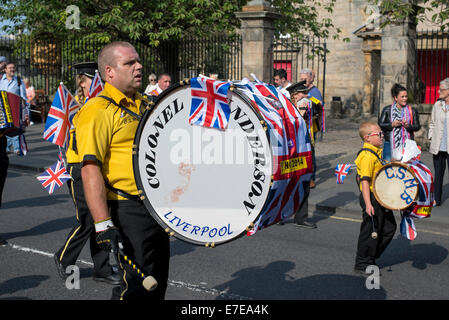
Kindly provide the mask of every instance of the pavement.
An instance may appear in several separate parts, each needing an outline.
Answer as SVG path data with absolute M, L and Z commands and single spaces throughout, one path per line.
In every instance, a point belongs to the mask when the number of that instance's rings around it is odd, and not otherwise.
M 326 119 L 326 134 L 318 133 L 316 145 L 317 172 L 316 177 L 316 188 L 312 189 L 309 199 L 309 215 L 318 225 L 323 216 L 335 216 L 336 218 L 361 219 L 361 211 L 358 199 L 359 191 L 355 182 L 355 172 L 351 172 L 346 178 L 344 184 L 336 184 L 336 179 L 334 173 L 336 165 L 342 163 L 354 163 L 356 156 L 362 145 L 358 132 L 358 127 L 360 122 L 368 119 L 358 119 L 349 118 L 345 119 Z M 58 160 L 58 146 L 42 139 L 44 124 L 38 123 L 28 127 L 25 135 L 29 150 L 26 156 L 10 155 L 10 168 L 22 170 L 38 175 Z M 434 207 L 430 218 L 415 221 L 417 231 L 424 230 L 429 230 L 446 234 L 449 229 L 449 186 L 448 179 L 445 179 L 443 190 L 442 206 Z M 424 150 L 421 155 L 421 161 L 433 171 L 432 155 Z M 373 118 L 369 120 L 377 121 Z

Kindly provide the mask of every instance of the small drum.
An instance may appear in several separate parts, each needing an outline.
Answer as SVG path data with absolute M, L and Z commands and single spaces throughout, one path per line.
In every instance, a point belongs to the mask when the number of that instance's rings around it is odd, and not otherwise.
M 305 123 L 291 103 L 273 86 L 246 82 L 234 83 L 224 96 L 230 108 L 230 117 L 226 129 L 218 129 L 188 124 L 192 103 L 193 78 L 174 85 L 159 96 L 154 107 L 145 113 L 139 124 L 134 143 L 133 162 L 134 174 L 141 198 L 150 213 L 169 234 L 188 242 L 200 245 L 213 246 L 227 242 L 245 234 L 250 235 L 295 213 L 307 194 L 305 190 L 311 178 L 312 168 L 311 146 Z M 203 95 L 209 99 L 214 99 L 213 93 L 209 91 Z
M 419 194 L 419 182 L 414 173 L 407 164 L 396 162 L 392 162 L 383 166 L 377 173 L 374 179 L 373 188 L 374 194 L 378 202 L 384 207 L 391 210 L 403 210 L 411 206 L 416 200 Z
M 14 136 L 18 134 L 22 125 L 24 107 L 25 102 L 21 97 L 15 94 L 5 91 L 0 91 L 0 131 L 8 136 Z

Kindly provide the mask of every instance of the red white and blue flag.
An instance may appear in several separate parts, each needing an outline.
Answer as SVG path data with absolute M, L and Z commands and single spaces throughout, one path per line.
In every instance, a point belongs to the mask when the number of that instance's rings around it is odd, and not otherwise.
M 430 217 L 434 199 L 434 189 L 433 176 L 430 169 L 421 162 L 417 160 L 414 160 L 408 163 L 410 168 L 414 173 L 419 183 L 419 189 L 418 198 L 410 214 L 412 217 L 420 219 Z
M 85 102 L 89 101 L 87 100 L 94 97 L 95 97 L 103 90 L 104 86 L 99 73 L 97 70 L 93 79 L 89 89 L 89 95 L 86 99 Z
M 344 180 L 349 173 L 349 171 L 352 167 L 352 165 L 350 164 L 338 164 L 335 169 L 336 181 L 337 184 L 343 184 Z
M 59 161 L 53 165 L 36 178 L 41 182 L 42 186 L 47 190 L 49 194 L 52 194 L 55 190 L 63 185 L 67 181 L 72 178 L 66 170 L 62 162 Z
M 61 83 L 56 93 L 47 117 L 43 138 L 61 147 L 66 147 L 69 139 L 69 133 L 72 123 L 73 118 L 80 107 L 80 106 L 65 86 Z
M 189 118 L 189 123 L 192 125 L 198 125 L 211 128 L 226 129 L 230 116 L 230 108 L 227 97 L 230 83 L 203 77 L 198 77 L 190 79 L 192 100 Z
M 246 234 L 251 235 L 262 229 L 274 224 L 291 216 L 298 210 L 300 205 L 305 199 L 306 195 L 304 186 L 310 181 L 313 169 L 311 147 L 310 140 L 305 122 L 293 104 L 277 88 L 269 84 L 243 81 L 234 85 L 249 98 L 253 106 L 264 119 L 267 126 L 270 139 L 270 146 L 273 156 L 273 182 L 272 187 L 273 193 L 265 204 L 259 216 L 254 223 L 254 228 Z
M 406 212 L 401 219 L 400 228 L 400 233 L 405 237 L 410 240 L 414 240 L 416 238 L 417 234 L 415 226 L 413 220 L 410 215 L 409 216 Z

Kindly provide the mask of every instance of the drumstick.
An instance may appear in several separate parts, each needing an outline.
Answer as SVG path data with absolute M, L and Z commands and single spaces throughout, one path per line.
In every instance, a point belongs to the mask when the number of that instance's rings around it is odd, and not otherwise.
M 371 238 L 373 239 L 377 239 L 378 234 L 377 233 L 375 230 L 375 228 L 373 216 L 370 216 L 372 224 L 372 229 Z
M 120 261 L 120 257 L 123 257 L 126 262 L 131 266 L 133 271 L 140 277 L 143 278 L 142 285 L 148 292 L 152 291 L 157 288 L 158 283 L 156 279 L 152 276 L 148 275 L 141 271 L 135 263 L 123 253 L 123 247 L 122 243 L 119 243 L 118 248 L 114 245 L 112 246 L 110 254 L 110 264 L 113 268 L 120 266 L 124 270 Z

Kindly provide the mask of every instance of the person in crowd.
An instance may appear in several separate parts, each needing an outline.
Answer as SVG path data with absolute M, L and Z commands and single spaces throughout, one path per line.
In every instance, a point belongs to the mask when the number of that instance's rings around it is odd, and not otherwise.
M 5 65 L 5 72 L 0 79 L 0 90 L 6 91 L 10 92 L 19 96 L 26 101 L 25 120 L 25 125 L 28 126 L 29 124 L 29 105 L 27 101 L 26 88 L 24 83 L 22 79 L 15 75 L 16 71 L 15 64 L 10 62 Z M 19 155 L 21 154 L 20 150 L 19 135 L 12 137 L 7 136 L 7 150 L 13 150 L 9 152 Z
M 130 43 L 121 41 L 109 43 L 99 52 L 98 65 L 101 76 L 105 82 L 104 89 L 100 95 L 91 99 L 78 111 L 73 120 L 78 157 L 81 163 L 81 175 L 86 201 L 94 222 L 97 242 L 101 248 L 109 253 L 115 248 L 123 247 L 124 254 L 134 262 L 145 274 L 153 276 L 158 283 L 157 288 L 150 292 L 145 290 L 142 285 L 142 280 L 128 264 L 120 264 L 124 269 L 120 286 L 113 287 L 112 299 L 164 299 L 167 286 L 170 252 L 169 237 L 148 211 L 140 198 L 135 181 L 132 162 L 133 143 L 141 114 L 141 103 L 149 103 L 138 92 L 142 84 L 142 67 L 138 53 Z
M 313 70 L 306 68 L 300 71 L 300 80 L 305 81 L 305 85 L 308 90 L 307 97 L 312 103 L 313 107 L 313 115 L 310 121 L 311 128 L 310 129 L 313 141 L 315 142 L 316 138 L 316 133 L 322 130 L 323 124 L 323 119 L 324 109 L 323 111 L 324 104 L 324 100 L 320 91 L 314 84 L 315 74 Z M 314 171 L 311 182 L 311 189 L 316 187 L 315 181 L 316 175 L 316 171 Z
M 307 97 L 309 89 L 305 85 L 306 81 L 302 81 L 288 87 L 292 103 L 296 107 L 306 123 L 310 138 L 311 138 L 313 173 L 316 169 L 316 162 L 314 149 L 313 134 L 310 127 L 310 120 L 313 115 L 312 103 Z M 299 208 L 295 214 L 294 219 L 294 225 L 300 227 L 312 229 L 317 228 L 317 226 L 315 223 L 308 221 L 308 198 L 310 191 L 310 183 L 305 189 L 304 199 Z
M 120 284 L 120 274 L 111 267 L 109 263 L 109 255 L 106 251 L 102 250 L 96 242 L 96 236 L 94 224 L 86 202 L 81 175 L 81 164 L 77 154 L 76 144 L 72 143 L 75 141 L 74 130 L 71 130 L 69 143 L 66 154 L 67 164 L 67 170 L 73 179 L 68 182 L 69 189 L 74 203 L 76 215 L 76 223 L 67 236 L 66 240 L 60 248 L 54 255 L 54 259 L 59 276 L 64 280 L 69 276 L 66 271 L 68 266 L 75 265 L 78 258 L 83 248 L 88 240 L 90 245 L 90 252 L 94 266 L 93 279 L 96 281 L 105 282 L 109 284 L 116 285 Z M 86 62 L 73 65 L 77 72 L 76 80 L 77 86 L 77 95 L 75 97 L 80 104 L 88 97 L 90 85 L 98 67 L 96 62 Z
M 380 127 L 375 122 L 362 122 L 359 127 L 359 134 L 363 142 L 363 147 L 358 153 L 355 163 L 357 167 L 357 175 L 359 182 L 360 194 L 359 199 L 362 210 L 362 221 L 359 234 L 356 254 L 354 272 L 363 275 L 372 275 L 366 268 L 371 265 L 376 265 L 376 259 L 378 259 L 387 247 L 394 235 L 396 230 L 396 222 L 392 211 L 385 208 L 376 200 L 373 191 L 373 181 L 376 174 L 383 165 L 381 157 L 383 140 L 383 133 Z M 372 237 L 373 229 L 378 233 L 378 237 Z
M 277 87 L 286 97 L 290 99 L 290 94 L 288 90 L 286 89 L 292 84 L 288 81 L 287 76 L 287 71 L 284 69 L 276 69 L 274 73 L 274 82 Z
M 442 202 L 442 197 L 443 183 L 446 166 L 446 163 L 449 169 L 449 155 L 448 157 L 449 148 L 449 77 L 440 82 L 439 91 L 439 98 L 433 107 L 429 125 L 428 139 L 430 139 L 430 143 L 429 152 L 433 155 L 434 175 L 434 194 L 435 198 L 434 202 L 434 206 L 440 206 Z
M 161 93 L 169 87 L 171 83 L 171 76 L 167 73 L 163 73 L 159 75 L 156 87 L 151 91 L 149 95 L 152 96 L 159 96 L 160 94 Z
M 406 140 L 410 139 L 414 140 L 414 132 L 418 131 L 421 127 L 419 119 L 419 114 L 416 109 L 408 105 L 408 100 L 407 89 L 401 85 L 396 83 L 391 87 L 391 94 L 393 99 L 393 103 L 384 107 L 378 120 L 378 123 L 384 133 L 385 141 L 383 148 L 383 159 L 388 161 L 393 160 L 400 160 L 402 156 L 402 153 Z
M 144 92 L 145 94 L 149 95 L 152 91 L 156 89 L 157 85 L 157 78 L 156 74 L 153 73 L 149 75 L 148 80 L 149 82 Z
M 32 86 L 31 85 L 30 81 L 28 78 L 24 78 L 23 81 L 25 85 L 27 98 L 27 101 L 30 107 L 30 113 L 31 111 L 31 110 L 36 108 L 36 104 L 35 97 L 36 97 L 35 88 Z M 30 125 L 33 125 L 34 123 L 35 122 L 31 121 L 31 113 L 30 116 Z

